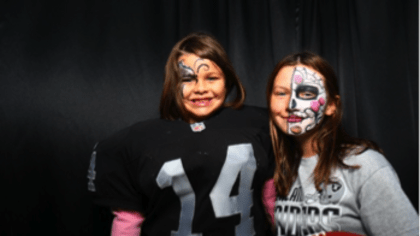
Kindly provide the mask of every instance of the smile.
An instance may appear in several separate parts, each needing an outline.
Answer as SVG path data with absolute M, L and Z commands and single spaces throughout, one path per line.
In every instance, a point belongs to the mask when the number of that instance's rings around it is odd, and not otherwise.
M 205 98 L 201 99 L 192 99 L 191 102 L 193 105 L 198 106 L 209 106 L 212 100 L 212 98 Z
M 290 115 L 287 119 L 288 122 L 291 123 L 301 122 L 302 120 L 302 118 L 298 116 L 292 115 Z

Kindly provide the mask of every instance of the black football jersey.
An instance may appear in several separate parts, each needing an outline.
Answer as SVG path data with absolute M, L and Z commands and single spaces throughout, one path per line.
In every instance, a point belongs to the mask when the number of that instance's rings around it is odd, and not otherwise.
M 274 165 L 268 128 L 268 115 L 266 109 L 246 106 L 239 110 L 224 108 L 205 121 L 193 124 L 189 124 L 181 120 L 175 121 L 157 119 L 140 122 L 99 143 L 93 152 L 88 175 L 89 180 L 88 187 L 93 194 L 95 203 L 113 208 L 119 208 L 139 211 L 146 217 L 141 228 L 141 235 L 174 236 L 199 236 L 220 235 L 237 236 L 266 235 L 269 227 L 262 200 L 262 187 L 266 179 L 272 176 Z

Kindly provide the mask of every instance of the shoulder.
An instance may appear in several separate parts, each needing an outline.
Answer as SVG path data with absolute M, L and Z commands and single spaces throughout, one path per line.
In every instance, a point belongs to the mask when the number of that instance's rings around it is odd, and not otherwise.
M 238 109 L 227 108 L 223 109 L 220 113 L 220 120 L 227 122 L 236 126 L 257 127 L 261 127 L 268 126 L 268 110 L 265 108 L 245 105 Z
M 237 112 L 248 115 L 254 118 L 257 118 L 268 119 L 268 109 L 266 108 L 254 106 L 245 105 L 240 108 L 241 109 L 236 110 Z
M 360 187 L 368 181 L 376 179 L 392 178 L 399 182 L 397 174 L 390 163 L 388 161 L 383 154 L 375 150 L 369 149 L 359 154 L 350 154 L 344 159 L 344 163 L 353 166 L 359 166 L 360 168 L 355 170 L 347 169 L 342 170 L 344 174 L 353 185 L 356 188 Z
M 357 150 L 350 152 L 350 153 L 344 160 L 345 163 L 352 166 L 357 165 L 361 166 L 362 169 L 372 171 L 372 172 L 379 169 L 386 167 L 391 167 L 391 165 L 385 157 L 384 155 L 377 151 L 372 149 L 368 149 L 363 152 L 359 154 L 356 153 Z
M 136 140 L 140 140 L 149 138 L 151 134 L 152 135 L 160 133 L 160 130 L 165 128 L 170 121 L 165 120 L 161 119 L 151 119 L 149 120 L 141 121 L 120 130 L 114 133 L 106 138 L 97 143 L 95 150 L 100 151 L 107 151 L 120 148 L 126 145 L 131 143 Z

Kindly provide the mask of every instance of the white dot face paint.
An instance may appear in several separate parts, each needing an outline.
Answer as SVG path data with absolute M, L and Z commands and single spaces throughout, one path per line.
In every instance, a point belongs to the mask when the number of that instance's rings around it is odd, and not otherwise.
M 326 104 L 326 99 L 327 97 L 323 79 L 314 71 L 306 67 L 299 67 L 299 66 L 294 69 L 291 79 L 291 95 L 289 103 L 289 115 L 287 119 L 288 129 L 287 127 L 287 132 L 292 135 L 301 135 L 314 128 L 322 120 L 323 114 Z

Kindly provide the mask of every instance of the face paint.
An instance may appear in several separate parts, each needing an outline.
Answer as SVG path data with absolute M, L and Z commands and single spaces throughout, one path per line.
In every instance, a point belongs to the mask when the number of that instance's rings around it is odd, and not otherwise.
M 198 77 L 197 76 L 192 68 L 184 64 L 183 61 L 179 61 L 178 64 L 180 71 L 180 75 L 183 81 L 184 80 L 194 80 Z M 185 84 L 182 84 L 181 87 L 181 91 L 180 91 L 182 99 L 184 96 Z
M 205 119 L 206 118 L 223 105 L 226 95 L 225 80 L 223 72 L 217 64 L 208 59 L 201 58 L 194 54 L 184 54 L 178 59 L 179 75 L 181 80 L 180 91 L 182 95 L 182 99 L 185 110 L 189 113 L 187 118 L 188 122 L 194 123 Z
M 192 68 L 184 64 L 182 60 L 178 62 L 178 65 L 180 69 L 180 76 L 183 78 L 195 79 L 197 76 Z
M 292 135 L 301 135 L 314 128 L 318 124 L 319 124 L 323 116 L 323 112 L 325 108 L 326 100 L 326 93 L 324 83 L 321 77 L 320 77 L 313 71 L 304 67 L 296 67 L 292 75 L 291 82 L 291 90 L 292 92 L 289 104 L 290 113 L 287 119 L 288 125 L 288 133 Z
M 204 60 L 205 59 L 199 58 L 194 62 L 194 67 L 198 69 L 196 69 L 198 75 L 198 72 L 199 74 L 201 68 L 204 68 L 204 71 L 208 71 L 209 69 L 209 65 L 204 62 Z
M 183 60 L 180 61 L 179 60 L 178 65 L 180 69 L 180 74 L 183 81 L 197 80 L 197 74 L 201 71 L 199 70 L 203 68 L 204 71 L 208 71 L 210 67 L 208 67 L 210 66 L 203 61 L 205 60 L 201 58 L 197 58 L 195 62 L 193 67 L 196 68 L 196 72 L 195 73 L 194 69 L 184 64 Z M 184 93 L 185 85 L 184 83 L 181 87 L 181 96 L 184 97 Z

